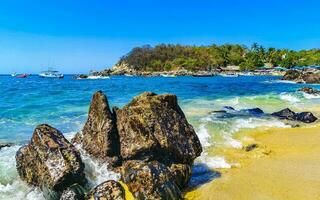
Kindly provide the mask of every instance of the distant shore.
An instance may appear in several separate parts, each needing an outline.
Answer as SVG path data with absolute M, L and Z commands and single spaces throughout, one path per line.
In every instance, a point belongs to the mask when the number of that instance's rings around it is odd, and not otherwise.
M 239 166 L 228 169 L 221 170 L 222 176 L 213 181 L 185 194 L 185 198 L 192 200 L 202 199 L 233 200 L 280 199 L 300 200 L 303 199 L 316 199 L 320 197 L 320 175 L 319 171 L 320 161 L 320 146 L 317 144 L 320 139 L 320 126 L 316 125 L 311 127 L 291 128 L 282 129 L 276 128 L 265 130 L 255 130 L 246 132 L 250 138 L 246 137 L 246 141 L 257 143 L 259 145 L 257 149 L 247 152 L 242 149 L 234 149 L 224 150 L 227 160 L 231 162 L 236 162 Z

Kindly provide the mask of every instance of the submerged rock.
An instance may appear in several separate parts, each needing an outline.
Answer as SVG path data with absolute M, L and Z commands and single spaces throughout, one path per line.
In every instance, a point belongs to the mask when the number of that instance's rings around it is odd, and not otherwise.
M 300 121 L 306 123 L 311 123 L 317 120 L 317 116 L 316 118 L 311 112 L 306 112 L 296 113 L 291 110 L 288 108 L 285 109 L 278 112 L 272 113 L 272 115 L 281 119 L 294 120 Z
M 297 91 L 303 92 L 309 94 L 314 94 L 319 95 L 320 93 L 320 91 L 313 88 L 307 87 L 305 87 L 300 89 Z
M 247 151 L 248 152 L 253 150 L 259 147 L 259 145 L 257 144 L 251 144 L 245 147 L 245 151 Z
M 263 110 L 262 110 L 259 108 L 253 108 L 251 109 L 244 109 L 240 110 L 240 112 L 244 112 L 252 115 L 260 115 L 264 114 Z
M 154 160 L 177 163 L 192 164 L 194 159 L 200 155 L 202 151 L 202 148 L 199 140 L 193 128 L 188 122 L 177 102 L 177 96 L 169 94 L 159 95 L 152 93 L 145 92 L 139 96 L 135 97 L 130 103 L 121 109 L 115 109 L 117 120 L 117 124 L 121 147 L 120 148 L 121 155 L 124 160 L 131 160 L 135 159 L 144 160 Z
M 90 107 L 87 121 L 82 131 L 82 135 L 77 135 L 74 141 L 78 141 L 82 142 L 82 145 L 86 152 L 87 152 L 94 157 L 102 160 L 111 162 L 113 164 L 118 161 L 119 151 L 119 140 L 114 117 L 110 110 L 107 98 L 101 91 L 97 91 L 93 96 Z
M 83 164 L 79 153 L 71 143 L 66 140 L 60 131 L 48 125 L 44 124 L 36 127 L 31 140 L 28 145 L 21 147 L 18 151 L 16 155 L 17 170 L 21 179 L 34 186 L 38 186 L 43 190 L 52 190 L 57 192 L 61 192 L 73 184 L 77 183 L 82 184 L 85 182 L 84 169 L 84 164 Z
M 0 143 L 0 151 L 2 148 L 9 147 L 13 146 L 13 143 Z
M 178 187 L 172 179 L 171 173 L 166 166 L 157 161 L 145 162 L 144 161 L 132 160 L 133 161 L 128 161 L 123 164 L 121 172 L 122 179 L 126 184 L 133 195 L 139 200 L 150 199 L 158 199 L 175 200 L 182 199 L 181 193 Z
M 88 200 L 125 200 L 125 191 L 123 187 L 122 187 L 120 183 L 112 180 L 111 180 L 104 182 L 92 189 L 88 194 L 86 198 Z

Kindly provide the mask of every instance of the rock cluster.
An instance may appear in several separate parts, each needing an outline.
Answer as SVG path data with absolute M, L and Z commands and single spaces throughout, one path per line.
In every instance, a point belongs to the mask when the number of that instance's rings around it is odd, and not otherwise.
M 129 190 L 136 199 L 182 199 L 181 190 L 186 187 L 191 175 L 191 169 L 194 159 L 201 154 L 202 148 L 199 140 L 192 126 L 188 123 L 184 114 L 178 104 L 176 96 L 170 94 L 158 95 L 147 92 L 136 97 L 127 105 L 120 109 L 115 107 L 111 112 L 106 96 L 100 91 L 94 94 L 90 107 L 87 121 L 82 131 L 75 136 L 72 141 L 75 144 L 81 145 L 84 150 L 94 158 L 104 163 L 121 174 L 121 180 L 127 185 Z M 17 168 L 21 179 L 32 185 L 41 187 L 44 192 L 48 189 L 56 195 L 55 199 L 120 199 L 125 199 L 125 193 L 120 183 L 113 181 L 107 181 L 94 188 L 85 196 L 81 186 L 85 186 L 84 167 L 79 153 L 72 144 L 67 141 L 59 131 L 48 125 L 41 125 L 36 128 L 30 143 L 16 152 Z
M 315 84 L 320 83 L 320 74 L 318 73 L 307 72 L 303 72 L 295 70 L 288 70 L 284 76 L 283 76 L 282 80 L 285 80 L 294 81 L 298 83 L 304 83 Z
M 313 88 L 307 87 L 305 87 L 300 89 L 297 91 L 303 92 L 308 94 L 319 95 L 320 95 L 320 91 Z
M 281 119 L 291 120 L 295 120 L 300 121 L 306 123 L 311 123 L 316 121 L 318 119 L 310 112 L 306 112 L 296 113 L 291 110 L 288 108 L 284 109 L 280 111 L 270 114 Z

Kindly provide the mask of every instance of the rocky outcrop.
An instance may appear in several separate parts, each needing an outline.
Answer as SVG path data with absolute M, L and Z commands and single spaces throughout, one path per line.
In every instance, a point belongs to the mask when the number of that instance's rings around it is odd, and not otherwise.
M 282 78 L 282 80 L 288 80 L 292 81 L 299 80 L 301 79 L 302 73 L 296 70 L 288 70 Z
M 283 76 L 282 80 L 285 80 L 294 81 L 298 83 L 306 83 L 311 84 L 320 83 L 320 74 L 318 73 L 306 72 L 302 72 L 295 70 L 288 70 L 284 76 Z
M 303 92 L 309 94 L 320 95 L 320 91 L 313 88 L 307 87 L 305 87 L 300 89 L 297 91 Z
M 180 190 L 176 184 L 172 180 L 172 175 L 166 166 L 162 164 L 157 161 L 145 162 L 144 161 L 132 160 L 133 161 L 128 161 L 123 164 L 121 172 L 122 179 L 127 185 L 129 189 L 138 200 L 151 199 L 149 200 L 158 199 L 175 200 L 182 199 Z
M 84 171 L 84 165 L 81 160 L 80 155 L 73 145 L 66 140 L 60 131 L 48 125 L 44 124 L 36 127 L 31 140 L 28 145 L 21 147 L 18 151 L 16 155 L 17 170 L 21 179 L 34 186 L 38 186 L 43 190 L 51 190 L 59 193 L 61 192 L 73 184 L 77 183 L 82 184 L 85 182 Z
M 310 112 L 306 112 L 296 113 L 291 110 L 290 111 L 289 107 L 278 112 L 273 113 L 270 115 L 277 117 L 281 119 L 291 120 L 295 120 L 300 121 L 306 123 L 311 123 L 317 120 L 317 118 Z
M 182 199 L 181 190 L 186 187 L 191 176 L 191 169 L 194 159 L 201 155 L 202 149 L 199 139 L 193 128 L 188 122 L 178 103 L 177 96 L 169 94 L 159 95 L 146 92 L 135 98 L 127 105 L 120 109 L 115 108 L 111 112 L 106 96 L 100 90 L 93 95 L 89 111 L 88 118 L 84 127 L 71 141 L 80 147 L 103 164 L 110 164 L 114 170 L 121 173 L 121 178 L 128 187 L 131 193 L 138 199 Z M 84 196 L 84 190 L 79 187 L 85 183 L 84 168 L 79 153 L 72 144 L 65 139 L 60 131 L 48 125 L 41 125 L 36 128 L 31 141 L 27 146 L 21 148 L 16 154 L 17 168 L 21 179 L 32 185 L 41 187 L 47 199 L 74 200 L 82 200 Z M 86 199 L 94 200 L 99 199 L 125 199 L 125 193 L 120 183 L 113 181 L 107 181 L 96 187 L 87 194 Z
M 124 160 L 131 160 L 135 159 L 144 160 L 156 160 L 164 162 L 182 163 L 187 164 L 192 164 L 194 159 L 200 155 L 202 151 L 202 148 L 199 140 L 192 126 L 187 121 L 182 111 L 177 102 L 177 96 L 169 94 L 161 95 L 146 92 L 139 96 L 134 98 L 133 101 L 121 109 L 115 109 L 117 120 L 117 126 L 120 139 L 120 149 L 121 155 Z
M 306 73 L 302 75 L 302 79 L 303 79 L 305 83 L 311 84 L 315 84 L 320 83 L 320 74 L 316 73 Z
M 117 131 L 116 126 L 115 119 L 109 107 L 108 101 L 106 96 L 100 91 L 97 91 L 93 96 L 90 107 L 87 121 L 82 131 L 82 140 L 81 136 L 77 135 L 74 141 L 82 141 L 82 146 L 84 150 L 95 158 L 114 164 L 118 162 L 119 148 L 119 140 Z
M 119 182 L 113 181 L 114 180 L 110 180 L 105 182 L 104 182 L 92 189 L 87 195 L 86 200 L 125 200 L 125 193 L 124 189 Z

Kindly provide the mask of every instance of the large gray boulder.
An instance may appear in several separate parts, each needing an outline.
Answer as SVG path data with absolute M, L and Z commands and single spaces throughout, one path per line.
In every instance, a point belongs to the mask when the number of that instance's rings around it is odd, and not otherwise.
M 36 127 L 31 140 L 28 145 L 21 147 L 18 151 L 16 155 L 17 170 L 21 179 L 25 181 L 30 185 L 37 186 L 46 191 L 53 191 L 58 193 L 69 187 L 71 185 L 77 183 L 81 184 L 85 183 L 84 166 L 79 153 L 73 145 L 67 141 L 60 131 L 48 125 L 44 124 Z
M 157 160 L 163 162 L 192 164 L 194 159 L 200 155 L 202 151 L 202 148 L 199 140 L 193 128 L 188 122 L 184 114 L 178 104 L 176 96 L 171 94 L 157 95 L 153 93 L 146 92 L 136 97 L 128 104 L 121 109 L 115 109 L 117 121 L 117 125 L 120 141 L 120 152 L 123 160 L 131 160 L 135 159 L 144 160 Z

